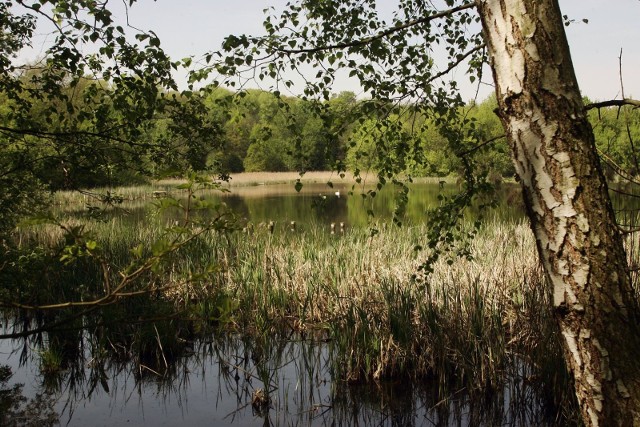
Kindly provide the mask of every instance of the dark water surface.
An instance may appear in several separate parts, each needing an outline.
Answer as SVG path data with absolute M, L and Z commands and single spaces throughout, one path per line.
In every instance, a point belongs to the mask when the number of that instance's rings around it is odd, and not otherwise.
M 37 352 L 27 351 L 26 359 L 20 360 L 24 342 L 0 340 L 0 363 L 10 364 L 15 373 L 9 384 L 23 383 L 23 395 L 32 399 L 38 394 L 45 394 L 48 398 L 46 407 L 57 415 L 60 425 L 83 426 L 364 426 L 546 425 L 551 421 L 545 418 L 543 398 L 520 378 L 483 402 L 469 401 L 463 390 L 451 393 L 448 400 L 438 399 L 429 385 L 404 382 L 353 385 L 333 380 L 331 373 L 330 348 L 328 344 L 296 339 L 278 339 L 261 348 L 238 337 L 195 342 L 193 347 L 160 373 L 134 363 L 111 360 L 97 362 L 89 352 L 78 363 L 55 375 L 40 374 Z M 271 398 L 269 405 L 251 405 L 257 389 L 269 390 Z M 514 377 L 527 375 L 526 369 L 521 367 Z M 103 377 L 96 381 L 96 375 Z
M 261 186 L 232 188 L 232 192 L 221 198 L 239 215 L 255 222 L 261 222 L 273 220 L 285 223 L 292 221 L 305 223 L 311 221 L 330 223 L 344 222 L 351 226 L 363 226 L 373 221 L 389 221 L 393 216 L 399 197 L 399 190 L 389 183 L 372 198 L 367 194 L 370 189 L 337 184 L 331 189 L 325 184 L 304 184 L 301 192 L 296 192 L 292 184 L 281 184 Z M 460 191 L 460 186 L 453 184 L 411 184 L 405 213 L 401 218 L 404 223 L 419 224 L 428 220 L 426 212 L 440 204 L 439 196 L 451 196 Z M 523 217 L 523 211 L 519 186 L 505 183 L 497 193 L 498 207 L 494 209 L 485 209 L 483 212 L 490 217 L 502 220 L 511 220 Z M 479 208 L 471 208 L 468 213 L 468 217 L 476 217 L 479 212 Z

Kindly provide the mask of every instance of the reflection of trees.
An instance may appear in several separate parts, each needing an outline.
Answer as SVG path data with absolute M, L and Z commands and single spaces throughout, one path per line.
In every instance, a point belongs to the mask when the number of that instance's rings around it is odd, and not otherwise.
M 28 404 L 19 387 L 10 389 L 2 382 L 3 409 L 11 405 L 15 414 L 39 409 L 40 417 L 58 418 L 51 410 L 54 399 L 65 403 L 61 415 L 72 419 L 75 411 L 91 399 L 105 399 L 110 407 L 120 404 L 122 396 L 127 396 L 125 404 L 136 405 L 135 400 L 151 395 L 168 408 L 178 404 L 188 421 L 190 395 L 202 392 L 203 384 L 214 383 L 215 396 L 210 405 L 228 426 L 248 417 L 261 417 L 267 426 L 302 425 L 387 425 L 391 426 L 438 425 L 541 425 L 552 422 L 545 419 L 544 401 L 536 382 L 529 380 L 531 373 L 519 362 L 514 363 L 511 379 L 502 389 L 471 396 L 464 390 L 435 389 L 434 382 L 405 380 L 391 382 L 348 384 L 333 376 L 338 370 L 329 344 L 306 337 L 277 335 L 270 332 L 256 338 L 213 334 L 210 330 L 176 319 L 137 322 L 131 321 L 108 324 L 95 324 L 89 329 L 57 331 L 40 336 L 41 349 L 29 356 L 36 358 L 45 351 L 59 351 L 61 369 L 42 373 L 41 393 Z M 269 398 L 265 406 L 251 405 L 257 390 L 263 390 Z
M 223 196 L 216 192 L 205 195 L 216 200 L 223 201 L 240 218 L 245 218 L 255 223 L 274 221 L 295 221 L 303 223 L 313 220 L 323 223 L 339 222 L 343 221 L 352 226 L 367 225 L 369 217 L 368 210 L 373 213 L 375 219 L 389 220 L 392 216 L 397 202 L 393 184 L 388 184 L 375 193 L 375 197 L 371 197 L 369 192 L 376 188 L 372 185 L 354 186 L 335 183 L 333 188 L 324 184 L 306 183 L 300 193 L 295 191 L 293 184 L 277 186 L 278 191 L 274 191 L 275 185 L 264 186 L 264 195 L 245 196 L 237 189 Z M 440 185 L 431 183 L 421 184 L 410 184 L 410 193 L 405 216 L 409 223 L 423 223 L 425 219 L 425 212 L 439 205 L 438 194 L 451 196 L 460 191 L 459 185 L 451 184 Z M 121 210 L 115 209 L 93 212 L 104 221 L 116 218 L 124 225 L 133 227 L 143 221 L 149 221 L 151 214 L 147 200 L 128 201 L 123 206 L 129 215 L 122 215 Z M 512 219 L 522 217 L 523 210 L 519 186 L 510 184 L 502 184 L 497 193 L 498 207 L 494 211 L 499 219 Z M 65 215 L 75 218 L 87 218 L 87 210 L 84 208 L 75 212 L 65 211 Z M 163 224 L 170 220 L 174 220 L 179 214 L 169 209 L 158 222 Z M 630 198 L 613 195 L 614 203 L 629 203 Z M 469 218 L 477 217 L 479 209 L 471 207 L 467 214 Z M 338 198 L 334 195 L 337 190 L 342 195 Z
M 372 196 L 375 186 L 367 184 L 353 186 L 342 184 L 336 184 L 332 187 L 323 184 L 307 183 L 299 194 L 292 184 L 264 186 L 263 194 L 242 195 L 241 191 L 235 190 L 221 198 L 239 218 L 244 218 L 256 224 L 274 221 L 280 224 L 280 228 L 286 228 L 283 224 L 295 221 L 301 225 L 314 222 L 325 224 L 344 222 L 350 226 L 365 226 L 372 220 L 390 221 L 396 208 L 398 200 L 397 189 L 391 184 L 386 185 Z M 424 214 L 441 203 L 437 196 L 452 196 L 462 191 L 457 184 L 451 184 L 423 183 L 409 185 L 410 193 L 403 221 L 409 224 L 423 224 L 427 219 Z M 523 217 L 523 209 L 519 186 L 508 184 L 502 184 L 496 194 L 498 201 L 497 208 L 491 211 L 491 215 L 502 220 L 511 220 Z M 476 219 L 480 213 L 478 206 L 471 206 L 466 213 L 467 219 Z M 340 191 L 340 197 L 336 197 L 335 191 Z M 139 221 L 142 216 L 138 216 L 134 221 Z
M 57 425 L 59 421 L 59 415 L 53 410 L 54 400 L 50 395 L 42 394 L 38 394 L 30 400 L 23 395 L 23 384 L 7 385 L 13 374 L 10 367 L 5 365 L 0 365 L 0 425 L 7 427 L 30 426 L 35 426 L 44 427 Z

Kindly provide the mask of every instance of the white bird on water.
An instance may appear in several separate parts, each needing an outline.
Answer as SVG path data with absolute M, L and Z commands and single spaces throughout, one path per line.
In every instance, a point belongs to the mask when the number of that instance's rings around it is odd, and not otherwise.
M 340 196 L 340 191 L 336 191 L 335 194 L 335 196 L 339 198 Z

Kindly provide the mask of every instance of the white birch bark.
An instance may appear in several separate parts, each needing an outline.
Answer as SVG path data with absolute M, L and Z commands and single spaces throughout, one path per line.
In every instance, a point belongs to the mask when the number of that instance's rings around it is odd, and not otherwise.
M 522 186 L 528 213 L 537 242 L 539 255 L 553 289 L 554 311 L 563 337 L 567 366 L 574 375 L 576 392 L 585 425 L 640 425 L 640 331 L 638 327 L 638 304 L 633 294 L 622 242 L 595 149 L 593 132 L 587 120 L 573 68 L 559 7 L 556 0 L 479 0 L 478 5 L 493 71 L 500 116 L 512 146 L 514 163 Z

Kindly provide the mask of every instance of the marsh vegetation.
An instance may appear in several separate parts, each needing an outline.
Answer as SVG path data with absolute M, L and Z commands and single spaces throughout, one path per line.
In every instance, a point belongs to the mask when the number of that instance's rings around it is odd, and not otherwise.
M 84 401 L 125 392 L 118 387 L 144 395 L 155 387 L 169 400 L 192 395 L 192 388 L 180 389 L 181 385 L 207 376 L 206 369 L 216 369 L 221 395 L 230 391 L 238 407 L 226 402 L 227 414 L 246 410 L 278 425 L 296 414 L 307 414 L 311 425 L 352 416 L 339 402 L 365 407 L 364 416 L 374 416 L 365 397 L 383 393 L 372 401 L 393 413 L 397 401 L 384 393 L 409 393 L 409 404 L 432 409 L 411 411 L 411 423 L 471 417 L 489 425 L 499 419 L 517 424 L 566 422 L 573 418 L 575 408 L 542 273 L 535 257 L 535 243 L 529 228 L 509 201 L 510 187 L 506 184 L 502 216 L 494 212 L 481 227 L 469 216 L 452 232 L 459 243 L 457 251 L 438 258 L 427 275 L 422 262 L 431 250 L 421 247 L 428 229 L 422 216 L 411 217 L 411 207 L 402 228 L 391 224 L 392 210 L 383 208 L 394 194 L 381 193 L 374 207 L 345 187 L 340 198 L 324 184 L 325 198 L 310 181 L 297 193 L 290 182 L 285 192 L 269 185 L 233 187 L 230 195 L 206 187 L 196 191 L 183 183 L 165 182 L 156 186 L 111 190 L 109 194 L 120 203 L 98 209 L 89 194 L 57 193 L 54 198 L 61 221 L 41 220 L 21 228 L 15 236 L 18 244 L 3 275 L 10 296 L 25 305 L 5 309 L 5 332 L 42 378 L 40 391 L 57 396 L 58 408 L 73 421 Z M 457 184 L 417 184 L 417 212 L 422 212 Z M 301 407 L 290 409 L 293 390 L 301 393 L 296 381 L 308 381 L 310 399 L 294 399 Z M 27 306 L 48 306 L 58 310 L 26 310 Z M 242 198 L 242 189 L 259 189 L 262 198 L 250 191 Z M 265 401 L 254 401 L 257 390 L 265 395 Z M 270 229 L 266 219 L 273 218 L 277 226 Z M 342 222 L 347 226 L 331 228 L 331 222 Z M 377 217 L 366 214 L 373 207 Z M 61 299 L 72 304 L 57 306 Z M 238 376 L 250 383 L 238 384 Z

